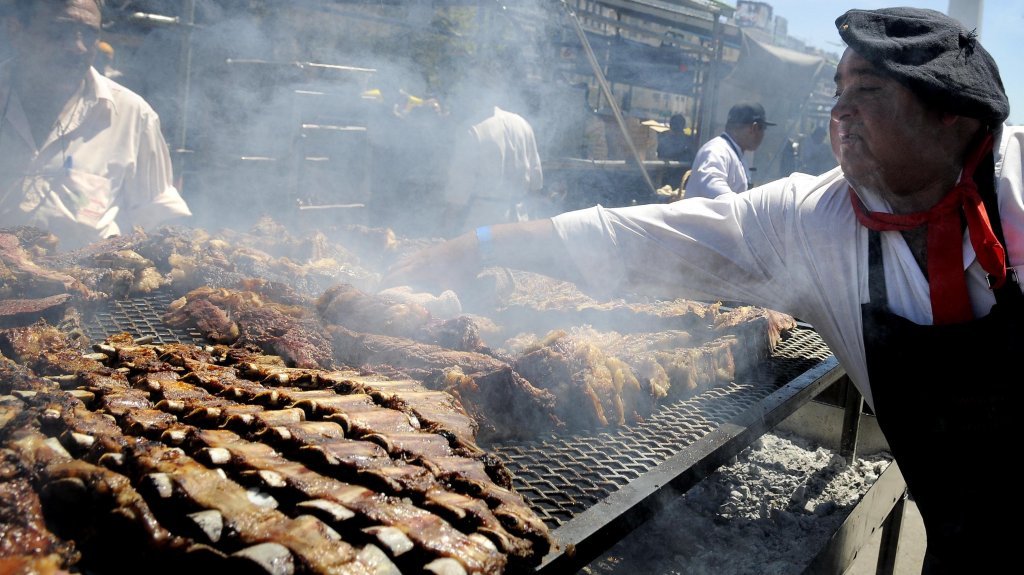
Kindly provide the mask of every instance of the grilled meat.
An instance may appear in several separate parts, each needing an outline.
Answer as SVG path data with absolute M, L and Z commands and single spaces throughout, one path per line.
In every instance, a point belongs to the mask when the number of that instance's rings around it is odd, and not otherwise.
M 69 301 L 73 297 L 69 294 L 58 294 L 47 297 L 34 299 L 12 299 L 0 300 L 0 328 L 26 326 L 42 318 L 52 323 L 58 323 L 64 316 Z
M 600 330 L 615 330 L 621 332 L 654 332 L 668 330 L 679 330 L 702 334 L 707 333 L 719 312 L 720 303 L 708 304 L 686 299 L 650 302 L 617 300 L 599 301 L 586 294 L 573 284 L 538 274 L 517 270 L 503 270 L 502 274 L 491 273 L 487 278 L 492 281 L 481 281 L 479 285 L 490 294 L 476 298 L 485 303 L 478 311 L 483 315 L 491 315 L 506 328 L 506 333 L 511 335 L 521 332 L 545 332 L 582 325 L 588 325 Z
M 477 319 L 466 315 L 440 321 L 415 297 L 393 291 L 371 295 L 374 274 L 363 274 L 356 259 L 317 233 L 298 238 L 268 221 L 247 232 L 165 229 L 113 239 L 70 254 L 60 254 L 17 235 L 18 248 L 0 248 L 0 295 L 38 285 L 54 291 L 52 300 L 0 304 L 0 321 L 34 309 L 70 311 L 97 290 L 119 297 L 170 286 L 184 296 L 168 309 L 167 324 L 201 331 L 214 345 L 145 345 L 122 333 L 92 347 L 54 322 L 0 331 L 0 351 L 18 363 L 0 361 L 0 393 L 16 394 L 0 399 L 0 446 L 18 462 L 13 491 L 31 490 L 43 510 L 72 496 L 68 507 L 91 518 L 75 529 L 55 531 L 55 545 L 72 540 L 91 556 L 98 529 L 140 526 L 132 541 L 139 550 L 163 550 L 180 567 L 187 557 L 202 569 L 243 567 L 267 572 L 387 572 L 396 568 L 420 573 L 530 571 L 552 545 L 548 529 L 514 490 L 505 465 L 477 445 L 477 441 L 532 436 L 547 430 L 624 425 L 646 416 L 659 399 L 683 397 L 732 378 L 771 351 L 795 321 L 758 308 L 729 310 L 694 302 L 596 302 L 569 287 L 515 272 L 503 272 L 491 297 L 473 300 L 483 313 L 502 320 L 506 329 L 562 328 L 583 322 L 617 328 L 619 332 L 572 329 L 521 345 L 510 356 L 484 346 Z M 20 559 L 64 566 L 68 560 L 46 550 L 42 555 L 19 554 Z M 47 459 L 43 445 L 66 450 Z M 26 431 L 38 428 L 39 439 L 28 442 Z M 105 524 L 100 515 L 129 518 Z M 68 284 L 53 269 L 67 270 Z
M 772 310 L 750 306 L 741 306 L 724 313 L 715 319 L 714 328 L 716 333 L 735 336 L 737 340 L 737 348 L 734 354 L 740 371 L 746 371 L 767 358 L 787 333 L 797 326 L 796 320 L 791 316 Z
M 290 462 L 265 445 L 245 441 L 235 434 L 223 430 L 197 431 L 188 440 L 205 449 L 206 457 L 256 474 L 265 485 L 281 490 L 292 490 L 291 498 L 303 501 L 301 507 L 330 521 L 345 522 L 352 513 L 374 521 L 377 526 L 369 528 L 368 534 L 376 536 L 378 543 L 388 548 L 393 555 L 399 556 L 411 550 L 400 543 L 396 543 L 395 529 L 401 534 L 397 541 L 406 541 L 432 557 L 447 557 L 457 560 L 467 571 L 475 573 L 497 573 L 504 566 L 505 560 L 489 540 L 479 535 L 466 535 L 456 530 L 436 516 L 396 499 L 375 497 L 364 489 L 319 475 L 302 465 Z
M 43 565 L 51 565 L 52 569 L 74 565 L 80 558 L 74 544 L 57 536 L 47 527 L 41 502 L 29 479 L 28 474 L 13 451 L 0 449 L 0 557 L 11 565 L 22 564 L 22 572 L 32 572 L 25 567 L 34 564 L 41 573 Z M 19 572 L 17 567 L 11 572 Z
M 287 306 L 266 301 L 256 293 L 218 288 L 199 288 L 172 303 L 164 318 L 169 325 L 185 328 L 195 328 L 215 342 L 257 346 L 269 353 L 282 356 L 289 364 L 300 367 L 328 367 L 332 364 L 327 337 L 316 321 L 308 316 L 307 309 L 297 306 Z
M 374 396 L 356 390 L 365 385 L 382 386 L 388 382 L 378 377 L 351 378 L 351 373 L 295 369 L 258 361 L 254 355 L 242 356 L 251 361 L 230 368 L 206 363 L 219 360 L 211 351 L 197 352 L 181 345 L 159 346 L 138 345 L 122 335 L 97 347 L 129 368 L 127 378 L 134 387 L 128 389 L 124 377 L 85 376 L 85 388 L 96 393 L 95 406 L 114 407 L 123 428 L 136 435 L 163 439 L 177 445 L 186 441 L 180 422 L 211 428 L 227 428 L 270 443 L 323 472 L 391 494 L 409 496 L 420 505 L 483 534 L 516 562 L 533 564 L 551 545 L 547 530 L 539 531 L 527 520 L 509 521 L 508 517 L 530 518 L 539 523 L 523 500 L 489 478 L 496 475 L 504 486 L 509 484 L 509 476 L 497 460 L 482 457 L 484 452 L 474 445 L 464 446 L 446 436 L 419 430 L 419 421 L 402 411 L 377 405 Z M 267 386 L 241 378 L 239 374 L 258 377 L 272 384 L 300 381 L 331 386 L 320 390 Z M 75 433 L 91 438 L 103 434 L 78 418 Z M 390 389 L 389 398 L 397 403 L 409 381 Z M 499 493 L 503 496 L 478 499 L 470 494 Z M 458 485 L 468 493 L 453 493 L 444 484 Z M 475 454 L 476 458 L 457 457 L 457 453 Z M 139 393 L 145 391 L 150 401 L 143 401 Z M 95 418 L 94 426 L 106 420 Z M 444 474 L 443 484 L 435 475 Z
M 517 373 L 508 365 L 493 357 L 479 353 L 454 351 L 401 338 L 353 332 L 341 326 L 328 326 L 327 330 L 331 334 L 335 358 L 341 362 L 386 373 L 389 369 L 422 382 L 430 389 L 447 391 L 455 396 L 480 425 L 481 435 L 491 438 L 501 436 L 530 435 L 555 428 L 561 424 L 554 410 L 555 398 L 550 392 L 537 388 Z
M 368 294 L 348 284 L 340 284 L 328 288 L 316 301 L 317 314 L 325 324 L 343 326 L 354 331 L 412 339 L 416 341 L 459 351 L 479 351 L 485 349 L 477 328 L 472 319 L 465 317 L 443 320 L 435 319 L 425 306 L 412 299 Z
M 147 504 L 124 476 L 114 471 L 73 458 L 61 445 L 32 427 L 22 429 L 6 443 L 9 453 L 23 466 L 33 470 L 27 476 L 33 483 L 33 491 L 22 493 L 18 503 L 22 521 L 40 521 L 28 502 L 37 501 L 40 509 L 45 511 L 47 524 L 56 526 L 62 536 L 75 540 L 74 548 L 67 543 L 59 543 L 62 566 L 103 570 L 120 569 L 124 562 L 155 561 L 152 571 L 156 573 L 172 573 L 189 568 L 210 568 L 209 560 L 217 554 L 198 553 L 194 543 L 187 539 L 173 534 L 160 524 Z
M 34 261 L 29 252 L 22 247 L 18 235 L 0 231 L 0 298 L 38 298 L 65 293 L 69 293 L 84 297 L 91 297 L 95 295 L 80 282 L 69 275 L 41 266 Z
M 543 382 L 557 399 L 559 417 L 573 429 L 619 426 L 637 421 L 651 412 L 654 406 L 654 396 L 649 389 L 644 389 L 631 367 L 618 358 L 608 356 L 587 340 L 570 336 L 564 332 L 554 332 L 536 344 L 537 349 L 529 350 L 516 360 L 514 368 L 530 381 Z
M 84 354 L 86 342 L 81 338 L 73 338 L 60 329 L 44 320 L 40 320 L 29 326 L 5 329 L 0 329 L 0 353 L 17 362 L 24 364 L 40 375 L 58 375 L 72 373 L 81 370 L 94 370 L 100 368 L 102 364 Z

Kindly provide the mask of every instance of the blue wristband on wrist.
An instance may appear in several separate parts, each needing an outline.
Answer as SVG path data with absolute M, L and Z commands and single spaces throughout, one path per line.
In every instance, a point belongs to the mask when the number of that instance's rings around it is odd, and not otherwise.
M 492 235 L 490 226 L 483 226 L 476 228 L 475 233 L 477 240 L 478 257 L 483 264 L 490 263 L 493 259 L 493 246 Z

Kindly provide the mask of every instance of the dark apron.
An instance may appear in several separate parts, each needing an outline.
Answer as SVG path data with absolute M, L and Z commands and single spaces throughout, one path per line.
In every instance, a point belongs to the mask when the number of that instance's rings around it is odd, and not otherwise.
M 928 542 L 923 573 L 995 573 L 1019 562 L 1020 523 L 1024 518 L 1017 475 L 1007 470 L 1016 464 L 1020 418 L 1014 416 L 1024 407 L 1022 400 L 1024 340 L 1024 299 L 1016 282 L 1009 278 L 997 294 L 997 303 L 986 317 L 955 325 L 921 326 L 888 312 L 879 232 L 871 231 L 869 245 L 869 280 L 871 302 L 862 306 L 867 364 L 876 417 L 924 520 Z

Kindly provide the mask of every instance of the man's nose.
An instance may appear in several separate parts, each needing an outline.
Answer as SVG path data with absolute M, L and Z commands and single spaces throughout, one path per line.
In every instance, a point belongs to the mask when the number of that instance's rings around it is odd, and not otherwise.
M 853 107 L 848 100 L 841 95 L 837 97 L 830 114 L 832 120 L 837 121 L 853 113 Z

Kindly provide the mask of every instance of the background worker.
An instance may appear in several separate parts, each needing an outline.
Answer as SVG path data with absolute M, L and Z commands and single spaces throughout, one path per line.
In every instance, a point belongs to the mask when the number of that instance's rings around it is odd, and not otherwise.
M 512 84 L 503 80 L 505 74 L 477 61 L 465 79 L 456 86 L 452 97 L 451 116 L 457 129 L 448 171 L 448 179 L 444 194 L 445 210 L 444 224 L 446 235 L 451 237 L 486 223 L 524 221 L 530 219 L 530 205 L 538 200 L 544 185 L 543 174 L 537 141 L 533 128 L 525 117 L 508 109 L 504 102 Z
M 907 8 L 847 11 L 835 23 L 847 47 L 836 69 L 836 100 L 831 113 L 831 140 L 842 169 L 815 176 L 799 173 L 740 194 L 613 209 L 595 207 L 533 222 L 495 226 L 456 239 L 402 261 L 385 281 L 441 283 L 468 275 L 480 264 L 512 266 L 581 282 L 602 295 L 637 292 L 658 296 L 742 301 L 787 313 L 810 323 L 826 342 L 873 411 L 924 520 L 927 542 L 925 573 L 996 573 L 1017 560 L 1018 531 L 1005 521 L 1024 514 L 1024 503 L 1011 493 L 991 501 L 990 475 L 998 475 L 1017 449 L 1018 410 L 1024 398 L 1016 357 L 1024 347 L 1024 294 L 1017 278 L 1024 265 L 1024 128 L 1003 125 L 1010 109 L 997 65 L 970 30 L 938 11 Z
M 682 166 L 664 169 L 662 173 L 661 185 L 669 185 L 675 188 L 679 188 L 684 174 L 690 167 L 695 156 L 694 137 L 688 133 L 686 118 L 681 114 L 673 114 L 669 120 L 669 129 L 658 134 L 657 151 L 657 156 L 659 160 L 677 161 L 686 165 Z
M 16 0 L 5 7 L 4 22 L 14 55 L 0 66 L 0 227 L 29 225 L 48 230 L 59 237 L 63 248 L 74 248 L 110 236 L 130 232 L 134 226 L 148 228 L 192 213 L 172 183 L 172 165 L 157 114 L 142 98 L 101 74 L 92 65 L 98 48 L 103 2 L 99 0 Z
M 749 187 L 750 175 L 744 160 L 744 152 L 757 150 L 764 138 L 766 127 L 776 125 L 767 121 L 764 109 L 759 103 L 739 103 L 730 108 L 724 132 L 720 135 L 709 140 L 699 148 L 693 160 L 692 172 L 686 185 L 685 198 L 699 197 L 714 198 L 724 194 L 745 192 Z

